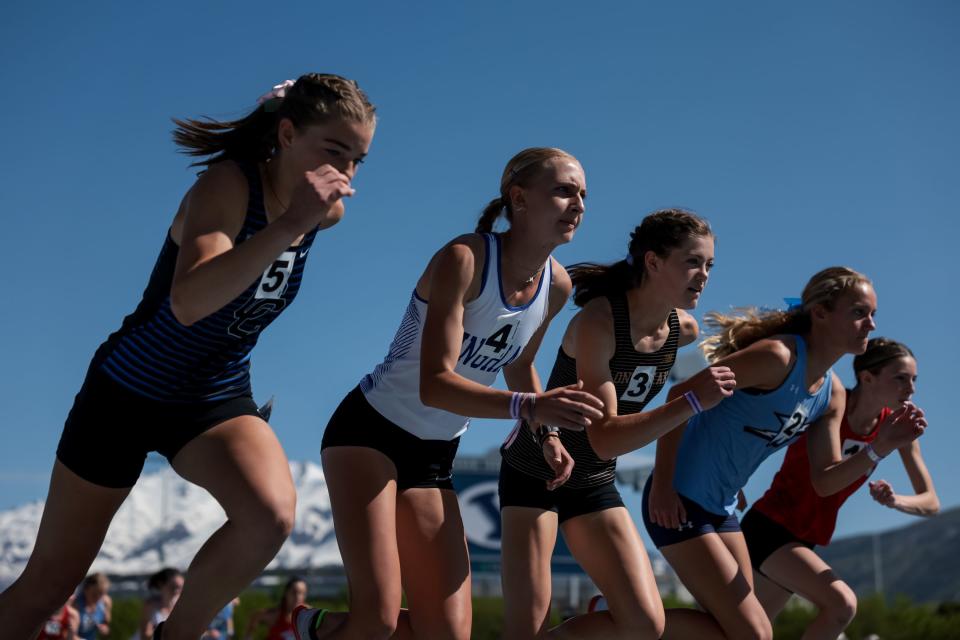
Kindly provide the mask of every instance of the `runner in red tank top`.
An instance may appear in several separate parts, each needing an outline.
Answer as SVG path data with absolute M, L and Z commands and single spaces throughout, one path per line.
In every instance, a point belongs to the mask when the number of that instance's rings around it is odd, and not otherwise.
M 804 638 L 836 638 L 852 619 L 856 611 L 856 595 L 813 550 L 813 546 L 830 544 L 840 506 L 866 481 L 873 470 L 836 494 L 821 497 L 811 484 L 807 440 L 805 435 L 791 446 L 770 488 L 754 505 L 741 524 L 745 535 L 755 573 L 755 592 L 772 621 L 785 605 L 792 594 L 797 593 L 817 606 L 819 613 L 806 631 Z M 905 345 L 885 338 L 869 340 L 867 351 L 853 359 L 858 386 L 847 392 L 846 407 L 835 449 L 843 460 L 872 445 L 879 432 L 899 417 L 898 408 L 908 403 L 915 390 L 917 367 L 913 354 Z M 914 515 L 934 515 L 939 509 L 939 502 L 930 476 L 923 461 L 918 440 L 898 450 L 915 492 L 915 496 L 897 495 L 886 480 L 870 481 L 871 496 L 880 504 Z M 874 452 L 877 461 L 887 452 Z
M 80 616 L 78 612 L 72 605 L 73 596 L 59 611 L 49 618 L 42 628 L 36 640 L 72 640 L 76 635 L 79 625 Z
M 307 596 L 307 583 L 300 577 L 291 577 L 286 584 L 279 602 L 276 607 L 261 610 L 254 613 L 249 621 L 244 639 L 248 640 L 252 638 L 257 628 L 267 624 L 270 625 L 267 636 L 267 640 L 296 640 L 291 614 L 299 606 L 305 603 Z

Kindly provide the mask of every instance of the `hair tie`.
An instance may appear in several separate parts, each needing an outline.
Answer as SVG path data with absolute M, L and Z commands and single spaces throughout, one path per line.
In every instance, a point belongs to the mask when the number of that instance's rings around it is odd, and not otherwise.
M 628 265 L 632 267 L 634 264 L 634 259 L 632 254 L 628 253 L 625 259 L 625 261 Z
M 801 298 L 789 297 L 783 298 L 784 302 L 788 305 L 786 310 L 788 313 L 791 312 L 801 310 L 803 306 Z
M 279 101 L 285 98 L 288 89 L 294 86 L 295 81 L 289 79 L 273 86 L 271 90 L 260 96 L 257 100 L 257 105 L 264 105 L 265 111 L 275 111 L 279 106 Z

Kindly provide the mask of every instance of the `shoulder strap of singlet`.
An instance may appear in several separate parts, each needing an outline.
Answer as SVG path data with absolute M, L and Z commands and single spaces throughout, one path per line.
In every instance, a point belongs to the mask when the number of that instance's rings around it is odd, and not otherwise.
M 544 322 L 549 317 L 550 309 L 550 305 L 553 275 L 552 269 L 553 265 L 553 260 L 552 255 L 548 255 L 544 269 L 543 293 L 546 297 L 543 307 L 543 316 Z
M 633 343 L 630 326 L 629 306 L 625 293 L 618 293 L 607 297 L 611 308 L 613 318 L 616 348 L 616 351 L 626 350 L 631 351 L 635 351 Z
M 491 261 L 493 261 L 494 242 L 490 233 L 481 233 L 484 240 L 485 248 L 484 262 L 480 290 L 477 297 L 479 298 L 483 293 L 489 278 Z
M 668 318 L 669 332 L 667 340 L 665 344 L 669 344 L 672 340 L 678 344 L 680 330 L 679 315 L 676 309 L 672 309 Z
M 805 374 L 807 355 L 807 349 L 805 341 L 799 334 L 792 334 L 795 340 L 796 360 L 793 370 L 790 375 L 797 375 L 801 381 L 805 379 Z
M 237 160 L 236 163 L 246 178 L 248 186 L 248 201 L 244 229 L 250 231 L 258 231 L 267 225 L 267 219 L 264 200 L 263 186 L 259 168 L 257 164 Z M 245 235 L 241 231 L 241 236 Z

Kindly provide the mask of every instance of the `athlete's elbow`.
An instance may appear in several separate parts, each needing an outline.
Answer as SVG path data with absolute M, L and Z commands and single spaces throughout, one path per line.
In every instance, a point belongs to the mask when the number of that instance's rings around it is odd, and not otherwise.
M 436 375 L 424 373 L 422 372 L 420 377 L 419 394 L 421 403 L 426 406 L 436 408 L 442 408 L 439 404 L 443 395 L 440 389 Z
M 820 497 L 828 497 L 838 492 L 843 487 L 834 487 L 829 481 L 815 475 L 811 476 L 811 483 L 816 494 Z
M 587 434 L 591 448 L 592 448 L 599 459 L 604 460 L 609 460 L 615 458 L 623 452 L 617 450 L 614 440 L 610 436 L 610 427 L 609 420 L 605 420 L 593 422 L 587 429 Z
M 609 460 L 617 457 L 617 452 L 613 447 L 609 445 L 602 439 L 601 439 L 596 442 L 591 441 L 591 446 L 598 457 L 602 460 Z

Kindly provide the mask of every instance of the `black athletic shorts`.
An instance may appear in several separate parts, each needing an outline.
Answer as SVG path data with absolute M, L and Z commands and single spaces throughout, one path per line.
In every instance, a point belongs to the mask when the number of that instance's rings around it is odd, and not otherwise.
M 740 526 L 736 516 L 732 514 L 715 514 L 706 510 L 697 503 L 682 495 L 679 496 L 685 510 L 687 518 L 677 529 L 663 527 L 651 521 L 649 513 L 649 496 L 652 481 L 652 477 L 647 479 L 643 493 L 641 510 L 644 524 L 651 539 L 658 549 L 667 546 L 702 536 L 709 533 L 727 533 L 740 531 Z
M 58 460 L 74 473 L 92 483 L 109 488 L 129 488 L 135 484 L 141 472 L 148 452 L 155 450 L 170 460 L 191 440 L 218 424 L 241 415 L 259 416 L 256 405 L 249 395 L 218 401 L 182 403 L 168 403 L 149 399 L 130 390 L 116 382 L 96 366 L 92 366 L 76 398 L 67 418 L 56 453 Z
M 452 440 L 429 440 L 421 439 L 385 418 L 369 404 L 359 387 L 355 387 L 342 401 L 329 421 L 322 438 L 321 451 L 331 447 L 351 446 L 371 448 L 384 454 L 396 467 L 398 491 L 413 488 L 430 488 L 453 489 L 452 478 L 452 469 L 459 442 L 459 437 Z
M 764 575 L 760 568 L 765 560 L 776 551 L 788 543 L 795 543 L 813 550 L 814 544 L 800 539 L 780 524 L 755 509 L 750 509 L 742 519 L 741 526 L 749 552 L 752 565 L 755 571 Z
M 594 487 L 580 488 L 570 488 L 563 485 L 551 491 L 546 489 L 546 481 L 524 473 L 502 460 L 499 479 L 499 496 L 501 509 L 511 506 L 527 507 L 556 512 L 560 523 L 574 517 L 624 505 L 619 492 L 612 481 Z

